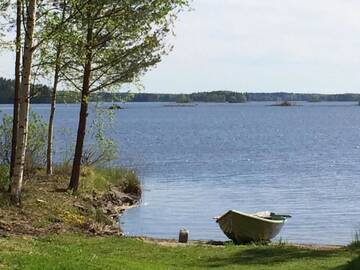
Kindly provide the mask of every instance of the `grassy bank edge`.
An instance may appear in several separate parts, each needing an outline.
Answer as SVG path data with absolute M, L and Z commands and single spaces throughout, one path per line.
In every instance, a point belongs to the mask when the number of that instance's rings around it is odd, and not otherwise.
M 0 193 L 0 235 L 22 234 L 27 235 L 42 235 L 69 232 L 87 232 L 97 234 L 119 234 L 118 217 L 125 209 L 137 204 L 141 197 L 141 182 L 135 171 L 125 168 L 107 168 L 83 167 L 81 171 L 81 185 L 77 194 L 72 194 L 66 190 L 72 168 L 66 164 L 55 167 L 53 176 L 47 176 L 44 170 L 40 169 L 27 174 L 23 190 L 22 207 L 14 207 L 9 205 L 8 194 L 4 192 Z
M 163 243 L 149 242 L 143 239 L 111 236 L 90 236 L 86 234 L 68 234 L 34 237 L 26 237 L 12 236 L 0 239 L 0 269 L 161 269 L 207 269 L 211 268 L 220 269 L 280 269 L 284 270 L 291 269 L 333 269 L 356 270 L 359 265 L 359 259 L 354 251 L 344 248 L 324 250 L 296 247 L 286 244 L 256 245 L 236 246 L 230 243 L 223 246 L 215 246 L 202 243 L 180 244 L 175 245 Z

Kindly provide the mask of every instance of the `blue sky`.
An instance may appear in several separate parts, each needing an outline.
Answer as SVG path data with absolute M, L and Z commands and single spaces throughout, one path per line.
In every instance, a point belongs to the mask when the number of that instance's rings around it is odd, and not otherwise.
M 193 10 L 181 15 L 175 26 L 176 36 L 169 39 L 175 49 L 154 69 L 142 78 L 145 92 L 181 92 L 185 93 L 197 91 L 225 90 L 263 92 L 281 91 L 335 93 L 353 92 L 360 93 L 360 1 L 353 0 L 213 0 L 193 0 L 192 4 Z M 0 57 L 0 74 L 7 76 L 12 76 L 12 56 L 4 53 Z

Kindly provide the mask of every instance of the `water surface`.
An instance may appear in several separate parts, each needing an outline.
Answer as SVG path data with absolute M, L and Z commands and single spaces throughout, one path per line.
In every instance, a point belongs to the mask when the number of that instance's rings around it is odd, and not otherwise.
M 109 132 L 119 144 L 121 157 L 116 163 L 136 168 L 142 178 L 144 189 L 143 199 L 140 207 L 128 211 L 122 218 L 122 226 L 127 234 L 171 238 L 176 238 L 180 228 L 188 228 L 192 239 L 225 239 L 212 217 L 220 215 L 230 209 L 251 212 L 269 210 L 293 215 L 279 237 L 288 241 L 335 244 L 345 244 L 351 241 L 354 231 L 360 228 L 360 184 L 360 107 L 352 103 L 305 103 L 301 106 L 291 107 L 272 107 L 265 103 L 229 104 L 200 104 L 195 107 L 165 107 L 163 103 L 135 103 L 125 105 L 125 110 L 115 111 L 115 123 Z M 61 159 L 67 140 L 75 135 L 79 105 L 59 105 L 56 118 L 57 134 L 57 160 Z M 49 105 L 33 105 L 33 109 L 47 117 Z M 59 131 L 60 127 L 72 128 L 72 136 L 65 136 Z M 11 105 L 0 105 L 1 113 L 11 113 Z

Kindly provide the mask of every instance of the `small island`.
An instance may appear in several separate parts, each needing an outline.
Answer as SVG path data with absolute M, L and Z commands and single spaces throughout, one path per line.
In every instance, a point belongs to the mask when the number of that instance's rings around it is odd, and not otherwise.
M 176 99 L 175 104 L 168 104 L 163 106 L 166 107 L 193 107 L 197 105 L 197 104 L 192 103 L 192 101 L 189 96 L 184 94 L 180 94 Z
M 291 102 L 287 100 L 283 100 L 285 101 L 282 101 L 272 105 L 271 106 L 287 107 L 297 106 L 295 102 Z
M 124 109 L 124 108 L 117 104 L 113 104 L 107 108 L 110 110 L 119 110 Z

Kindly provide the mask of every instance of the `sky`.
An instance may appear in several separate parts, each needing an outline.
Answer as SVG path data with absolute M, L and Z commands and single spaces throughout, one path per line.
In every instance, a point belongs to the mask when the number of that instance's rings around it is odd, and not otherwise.
M 360 93 L 360 1 L 355 0 L 193 0 L 191 4 L 193 10 L 182 13 L 175 25 L 176 36 L 170 37 L 169 41 L 174 47 L 173 51 L 167 56 L 152 70 L 147 73 L 141 80 L 144 87 L 143 92 L 174 93 L 186 93 L 202 91 L 225 90 L 255 92 L 271 92 L 278 91 L 330 93 Z M 0 76 L 12 77 L 13 72 L 13 55 L 3 52 L 0 56 Z

